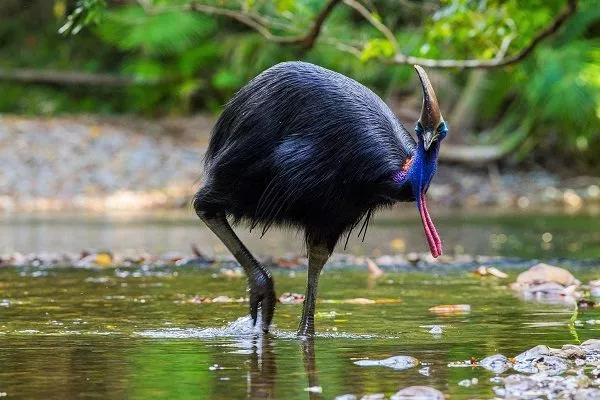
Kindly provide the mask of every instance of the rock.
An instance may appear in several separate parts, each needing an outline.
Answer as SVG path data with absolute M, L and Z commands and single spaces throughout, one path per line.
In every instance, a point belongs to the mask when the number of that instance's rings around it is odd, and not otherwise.
M 600 389 L 591 388 L 588 388 L 584 389 L 580 389 L 576 391 L 573 400 L 595 400 L 600 399 Z
M 502 394 L 495 390 L 497 395 L 507 398 L 534 398 L 541 395 L 541 391 L 537 389 L 537 384 L 534 380 L 527 376 L 519 375 L 510 375 L 504 379 L 504 386 Z M 526 393 L 528 396 L 524 397 Z
M 390 397 L 390 400 L 444 400 L 444 394 L 436 389 L 430 387 L 424 386 L 410 386 L 399 391 Z
M 567 344 L 562 346 L 563 347 L 559 350 L 550 349 L 553 353 L 553 354 L 559 357 L 569 359 L 581 359 L 585 358 L 586 353 L 581 347 L 574 345 Z
M 416 358 L 409 356 L 394 356 L 386 359 L 380 360 L 363 360 L 355 361 L 354 364 L 360 366 L 383 366 L 391 368 L 397 370 L 402 370 L 411 368 L 416 366 L 420 363 Z
M 554 356 L 542 356 L 535 364 L 539 372 L 543 372 L 549 376 L 560 375 L 566 371 L 569 367 L 569 366 L 566 360 L 562 358 Z
M 234 301 L 230 298 L 230 297 L 222 295 L 214 298 L 212 300 L 213 303 L 229 303 Z
M 478 383 L 478 379 L 477 378 L 473 378 L 471 379 L 465 379 L 458 382 L 458 385 L 464 387 L 469 387 Z
M 520 274 L 517 279 L 517 283 L 520 285 L 529 285 L 547 282 L 554 282 L 564 286 L 579 285 L 580 283 L 569 271 L 563 268 L 557 267 L 542 263 L 539 263 L 528 270 Z
M 437 324 L 430 329 L 429 333 L 433 335 L 441 335 L 443 332 L 443 328 Z
M 381 400 L 385 399 L 385 395 L 382 393 L 376 393 L 378 394 L 373 394 L 365 395 L 361 397 L 361 400 Z
M 516 356 L 515 359 L 518 362 L 532 361 L 538 359 L 543 356 L 548 356 L 552 354 L 552 353 L 549 347 L 544 345 L 538 345 Z
M 338 396 L 337 396 L 333 399 L 336 400 L 356 400 L 358 399 L 356 395 L 352 394 L 346 394 Z
M 478 364 L 482 367 L 497 374 L 500 374 L 512 367 L 512 364 L 505 355 L 497 354 L 485 358 L 481 360 Z
M 600 351 L 600 339 L 590 339 L 583 342 L 580 347 L 587 353 L 595 351 Z
M 313 387 L 308 387 L 303 390 L 305 391 L 315 393 L 322 393 L 322 389 L 323 390 L 321 386 L 311 386 Z

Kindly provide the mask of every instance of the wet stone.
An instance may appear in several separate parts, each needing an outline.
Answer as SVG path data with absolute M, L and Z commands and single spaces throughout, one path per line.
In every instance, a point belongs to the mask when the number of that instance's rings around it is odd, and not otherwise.
M 333 399 L 336 400 L 357 400 L 358 398 L 356 395 L 352 394 L 345 394 L 343 395 L 337 396 Z
M 390 397 L 391 400 L 417 400 L 415 399 L 424 400 L 444 400 L 444 394 L 436 389 L 430 387 L 424 386 L 410 386 L 399 391 Z
M 545 373 L 550 376 L 555 375 L 559 375 L 565 372 L 569 367 L 568 363 L 562 358 L 554 356 L 545 356 L 536 362 L 536 366 L 538 370 Z
M 551 352 L 548 346 L 542 345 L 538 345 L 516 356 L 515 359 L 518 363 L 519 362 L 531 361 L 547 355 L 551 355 Z
M 416 366 L 420 363 L 416 358 L 409 356 L 394 356 L 386 359 L 380 360 L 363 360 L 355 361 L 354 364 L 360 366 L 383 366 L 391 368 L 397 370 L 402 370 L 411 368 Z
M 585 358 L 586 354 L 584 350 L 579 346 L 567 344 L 568 345 L 563 345 L 561 349 L 555 352 L 555 355 L 563 358 L 572 359 L 580 359 Z
M 385 395 L 382 393 L 377 393 L 375 394 L 371 394 L 362 396 L 361 399 L 362 400 L 381 400 L 385 399 Z
M 600 399 L 600 389 L 590 388 L 586 388 L 588 389 L 581 389 L 576 392 L 573 398 L 573 400 L 595 400 Z
M 481 360 L 478 364 L 482 367 L 497 374 L 500 374 L 512 367 L 512 364 L 505 355 L 497 354 L 485 358 Z

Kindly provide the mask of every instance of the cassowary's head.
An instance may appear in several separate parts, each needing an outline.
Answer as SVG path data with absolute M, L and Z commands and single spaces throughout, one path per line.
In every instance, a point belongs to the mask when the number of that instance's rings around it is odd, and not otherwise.
M 443 119 L 435 93 L 427 75 L 420 66 L 414 65 L 420 80 L 423 91 L 423 102 L 421 115 L 415 129 L 418 139 L 417 156 L 409 174 L 409 178 L 412 184 L 413 191 L 424 229 L 425 234 L 432 256 L 436 258 L 442 254 L 442 242 L 432 221 L 427 208 L 425 195 L 436 169 L 439 146 L 447 133 L 448 129 Z
M 423 101 L 421 115 L 419 120 L 416 125 L 415 130 L 419 141 L 419 145 L 423 144 L 425 152 L 436 148 L 446 135 L 448 130 L 440 111 L 438 102 L 433 88 L 425 71 L 419 65 L 414 66 L 419 77 L 423 91 Z

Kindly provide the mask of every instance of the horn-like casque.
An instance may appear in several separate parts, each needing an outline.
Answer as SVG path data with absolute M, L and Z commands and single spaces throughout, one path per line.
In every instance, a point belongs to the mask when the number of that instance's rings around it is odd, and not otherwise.
M 426 130 L 428 129 L 435 130 L 440 121 L 443 120 L 435 92 L 427 75 L 423 68 L 417 65 L 413 65 L 419 77 L 423 91 L 423 100 L 422 109 L 419 121 Z

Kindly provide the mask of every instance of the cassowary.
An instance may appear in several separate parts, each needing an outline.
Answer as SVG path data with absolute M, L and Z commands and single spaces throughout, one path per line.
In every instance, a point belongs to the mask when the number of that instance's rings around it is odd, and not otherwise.
M 254 78 L 229 101 L 214 127 L 205 160 L 205 184 L 194 197 L 193 206 L 198 215 L 235 256 L 247 275 L 250 295 L 250 313 L 255 325 L 259 305 L 262 311 L 262 328 L 267 332 L 273 317 L 276 299 L 272 277 L 268 270 L 256 260 L 236 235 L 227 220 L 229 215 L 235 223 L 242 221 L 265 232 L 273 225 L 294 227 L 304 231 L 309 263 L 307 288 L 298 336 L 314 335 L 314 313 L 320 272 L 342 236 L 351 232 L 363 220 L 363 230 L 375 210 L 399 202 L 416 201 L 431 254 L 436 257 L 442 254 L 442 243 L 427 210 L 425 194 L 436 171 L 440 145 L 448 129 L 442 117 L 433 88 L 424 70 L 415 66 L 423 91 L 423 104 L 420 118 L 415 127 L 417 143 L 384 102 L 368 88 L 341 74 L 305 62 L 286 62 L 275 65 Z

